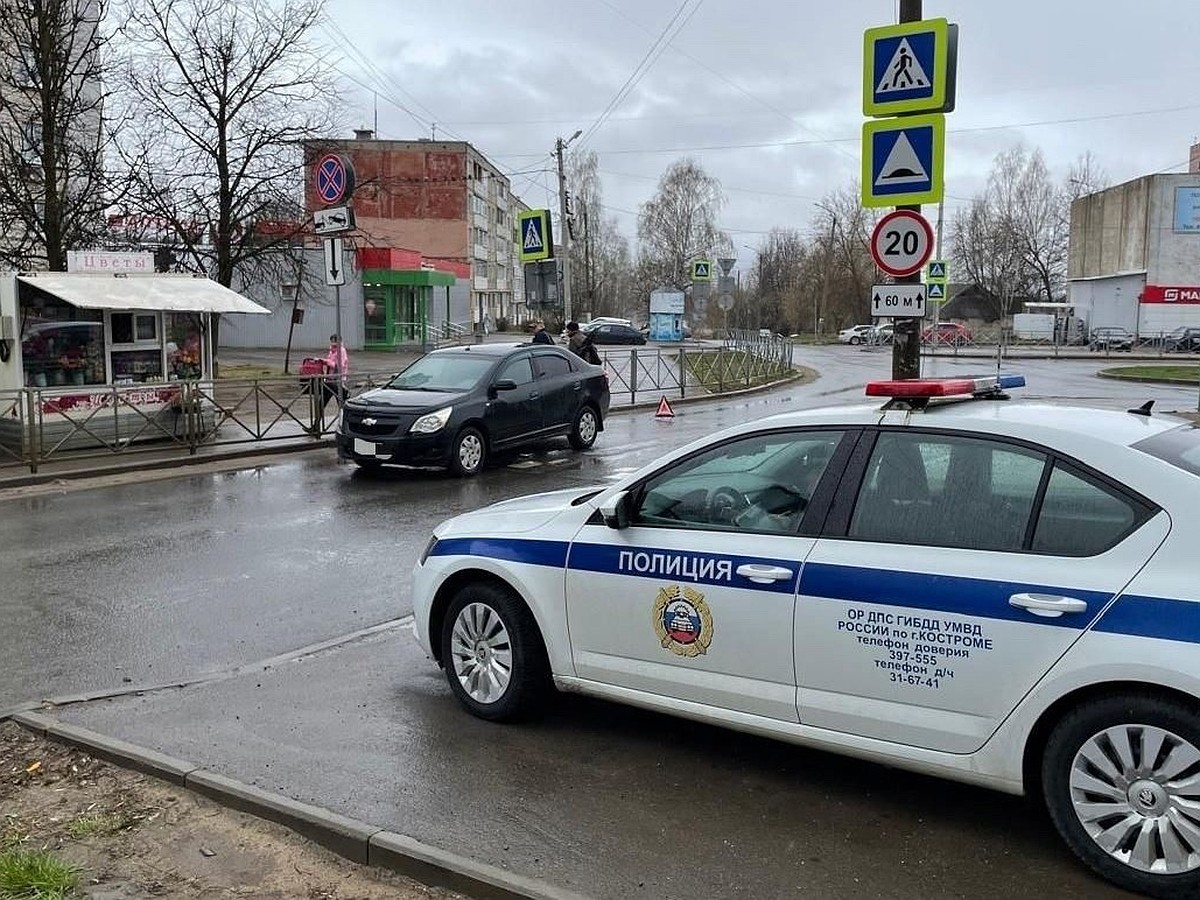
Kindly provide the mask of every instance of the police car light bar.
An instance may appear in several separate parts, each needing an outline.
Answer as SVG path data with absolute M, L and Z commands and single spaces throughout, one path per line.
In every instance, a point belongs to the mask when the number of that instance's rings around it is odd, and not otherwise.
M 1002 374 L 997 376 L 892 380 L 869 382 L 866 386 L 866 396 L 909 399 L 922 398 L 974 396 L 984 395 L 1009 388 L 1025 386 L 1025 379 L 1023 375 Z

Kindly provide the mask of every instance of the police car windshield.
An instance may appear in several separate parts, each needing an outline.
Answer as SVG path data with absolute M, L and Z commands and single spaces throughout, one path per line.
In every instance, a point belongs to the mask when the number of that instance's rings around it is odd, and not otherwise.
M 1200 476 L 1200 427 L 1193 425 L 1185 425 L 1159 434 L 1134 444 L 1133 448 L 1165 461 L 1194 475 Z
M 447 354 L 443 355 L 432 354 L 419 360 L 391 380 L 385 387 L 400 390 L 417 390 L 435 392 L 450 392 L 470 390 L 476 386 L 490 370 L 495 362 L 494 357 Z

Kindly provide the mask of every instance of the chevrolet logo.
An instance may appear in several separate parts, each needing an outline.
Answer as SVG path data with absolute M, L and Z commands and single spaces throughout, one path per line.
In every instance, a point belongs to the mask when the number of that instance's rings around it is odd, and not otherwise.
M 378 424 L 376 419 L 372 417 L 367 417 L 362 420 L 362 424 L 369 427 L 374 426 Z

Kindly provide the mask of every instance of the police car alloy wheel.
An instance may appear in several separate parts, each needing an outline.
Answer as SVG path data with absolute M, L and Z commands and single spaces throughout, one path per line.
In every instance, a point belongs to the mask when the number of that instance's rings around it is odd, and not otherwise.
M 451 461 L 451 467 L 457 474 L 465 476 L 473 476 L 482 470 L 487 454 L 486 440 L 479 430 L 469 426 L 461 431 L 456 437 L 452 448 Z
M 587 449 L 594 445 L 598 431 L 598 419 L 596 413 L 590 405 L 584 405 L 576 415 L 569 437 L 570 445 L 577 450 Z
M 1195 709 L 1176 701 L 1132 693 L 1088 703 L 1066 715 L 1049 738 L 1043 764 L 1043 783 L 1047 805 L 1058 831 L 1076 854 L 1099 874 L 1125 888 L 1158 897 L 1200 897 L 1200 730 Z
M 501 587 L 479 582 L 462 588 L 450 603 L 443 621 L 441 640 L 441 657 L 451 689 L 459 700 L 472 714 L 485 719 L 498 721 L 515 720 L 537 710 L 543 701 L 549 685 L 549 667 L 536 624 L 522 603 Z

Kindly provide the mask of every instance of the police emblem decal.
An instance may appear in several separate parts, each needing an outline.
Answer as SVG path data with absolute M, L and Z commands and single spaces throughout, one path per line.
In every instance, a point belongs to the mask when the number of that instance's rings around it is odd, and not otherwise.
M 713 618 L 702 594 L 690 587 L 671 585 L 659 590 L 653 610 L 655 632 L 663 648 L 683 657 L 694 657 L 705 654 L 711 643 L 713 635 Z

